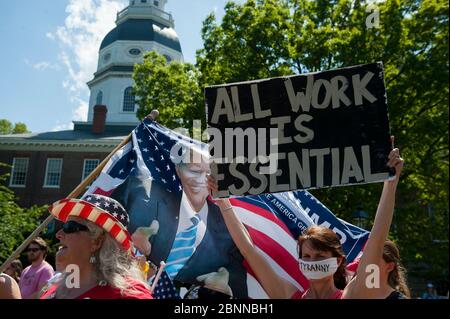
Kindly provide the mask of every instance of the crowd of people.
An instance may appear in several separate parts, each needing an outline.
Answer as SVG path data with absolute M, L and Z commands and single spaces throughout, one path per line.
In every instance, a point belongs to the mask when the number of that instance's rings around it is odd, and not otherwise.
M 152 248 L 140 249 L 142 245 L 133 245 L 133 240 L 137 236 L 131 236 L 127 228 L 129 221 L 128 213 L 117 200 L 104 196 L 88 196 L 82 200 L 74 199 L 64 199 L 52 205 L 49 210 L 56 218 L 64 223 L 62 229 L 57 232 L 56 237 L 60 242 L 55 257 L 55 270 L 46 260 L 48 246 L 42 238 L 36 238 L 28 245 L 27 252 L 30 265 L 23 270 L 20 260 L 14 260 L 0 277 L 0 298 L 29 299 L 153 299 L 150 283 L 157 270 L 150 267 L 146 259 Z M 396 190 L 404 162 L 396 148 L 389 155 L 388 166 L 395 168 L 395 178 L 385 181 L 371 233 L 355 273 L 350 277 L 346 268 L 346 257 L 337 234 L 323 226 L 311 226 L 297 239 L 299 269 L 309 281 L 309 288 L 303 292 L 276 272 L 253 244 L 250 235 L 235 213 L 229 199 L 221 199 L 216 202 L 234 244 L 255 273 L 256 277 L 270 298 L 287 299 L 402 299 L 411 297 L 406 281 L 405 270 L 401 263 L 398 246 L 387 239 L 393 215 Z M 184 298 L 230 298 L 233 294 L 228 290 L 206 284 L 202 286 L 192 286 Z M 372 272 L 367 270 L 374 266 L 379 270 L 379 284 L 366 285 Z M 207 182 L 209 191 L 217 190 L 217 182 L 209 175 Z M 431 286 L 424 298 L 434 298 Z

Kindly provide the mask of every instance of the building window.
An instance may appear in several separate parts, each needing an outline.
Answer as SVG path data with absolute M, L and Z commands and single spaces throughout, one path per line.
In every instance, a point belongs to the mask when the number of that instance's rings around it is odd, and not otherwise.
M 103 92 L 101 91 L 99 91 L 96 98 L 96 105 L 102 105 L 103 101 Z
M 141 55 L 142 51 L 140 49 L 136 48 L 133 48 L 129 50 L 128 53 L 133 56 L 137 56 Z
M 155 1 L 157 0 L 153 1 L 154 5 L 154 6 L 159 7 L 159 1 Z
M 123 108 L 123 112 L 134 112 L 135 110 L 135 97 L 132 92 L 132 87 L 129 87 L 125 89 L 124 94 Z
M 82 178 L 82 181 L 84 181 L 89 175 L 99 164 L 99 160 L 97 159 L 85 159 L 84 162 Z
M 62 169 L 63 159 L 59 158 L 50 158 L 47 160 L 46 171 L 45 176 L 44 187 L 49 188 L 59 188 L 60 186 L 60 182 Z
M 111 53 L 107 53 L 103 56 L 103 60 L 105 63 L 109 61 L 111 57 Z
M 10 187 L 25 187 L 29 160 L 28 158 L 14 158 L 13 161 L 11 176 L 10 183 Z

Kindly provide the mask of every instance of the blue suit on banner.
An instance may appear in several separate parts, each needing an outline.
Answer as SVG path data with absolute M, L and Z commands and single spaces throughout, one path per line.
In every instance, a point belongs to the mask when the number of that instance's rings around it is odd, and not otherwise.
M 179 212 L 183 209 L 182 202 L 178 195 L 169 192 L 163 187 L 156 183 L 152 183 L 146 176 L 138 176 L 131 174 L 124 183 L 115 190 L 112 196 L 124 205 L 129 213 L 130 221 L 129 230 L 132 234 L 138 227 L 149 226 L 155 219 L 159 224 L 159 229 L 157 234 L 150 237 L 151 251 L 148 259 L 157 265 L 162 261 L 166 262 L 173 247 L 179 228 L 182 217 Z M 229 280 L 228 284 L 236 298 L 247 298 L 246 270 L 243 266 L 243 258 L 233 241 L 226 226 L 219 208 L 205 197 L 202 204 L 202 211 L 207 213 L 207 221 L 203 236 L 198 242 L 193 253 L 174 277 L 174 283 L 199 283 L 196 278 L 201 275 L 217 272 L 222 266 L 229 272 Z M 184 195 L 189 198 L 189 192 L 195 191 L 198 195 L 200 190 L 189 180 L 184 181 L 181 176 Z

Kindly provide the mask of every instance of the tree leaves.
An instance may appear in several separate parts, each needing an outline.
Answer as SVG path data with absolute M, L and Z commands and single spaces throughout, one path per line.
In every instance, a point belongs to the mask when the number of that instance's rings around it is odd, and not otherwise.
M 411 266 L 420 259 L 432 265 L 427 275 L 448 276 L 448 183 L 449 177 L 448 142 L 448 3 L 443 0 L 386 0 L 370 7 L 367 1 L 337 0 L 332 1 L 288 0 L 249 0 L 241 5 L 231 2 L 225 6 L 225 14 L 220 24 L 212 13 L 204 21 L 202 30 L 203 48 L 197 51 L 197 66 L 173 63 L 169 65 L 151 54 L 135 71 L 136 93 L 142 97 L 140 116 L 147 115 L 152 108 L 161 109 L 161 123 L 174 127 L 179 123 L 189 128 L 194 118 L 205 120 L 202 90 L 205 86 L 324 70 L 379 61 L 384 64 L 391 130 L 406 162 L 398 191 L 396 210 L 391 235 L 400 244 L 404 261 Z M 335 213 L 345 219 L 350 220 L 351 214 L 361 203 L 367 212 L 375 213 L 381 190 L 380 184 L 333 188 L 314 191 L 315 195 Z M 379 27 L 370 26 L 365 22 L 371 13 L 378 13 L 380 18 Z M 431 206 L 433 213 L 431 218 L 429 212 Z
M 182 127 L 192 127 L 193 120 L 204 118 L 204 108 L 202 92 L 199 85 L 199 72 L 193 65 L 174 61 L 168 64 L 164 57 L 154 52 L 150 52 L 145 55 L 143 64 L 136 65 L 133 77 L 135 81 L 134 91 L 137 97 L 137 104 L 139 105 L 138 116 L 142 119 L 154 109 L 158 109 L 160 113 L 159 122 L 171 128 Z
M 35 206 L 29 209 L 21 208 L 15 201 L 15 197 L 13 191 L 3 185 L 8 176 L 9 175 L 1 175 L 0 178 L 0 245 L 0 261 L 1 263 L 7 259 L 13 252 L 36 227 L 37 227 L 39 218 L 47 207 L 37 207 Z M 6 167 L 5 164 L 0 163 L 0 166 Z
M 16 134 L 29 133 L 25 124 L 20 122 L 15 123 L 14 125 L 9 121 L 5 119 L 0 119 L 0 135 L 5 134 Z

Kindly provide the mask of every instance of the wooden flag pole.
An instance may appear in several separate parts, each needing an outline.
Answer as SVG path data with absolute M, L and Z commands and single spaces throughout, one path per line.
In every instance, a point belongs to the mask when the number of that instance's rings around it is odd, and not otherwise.
M 66 197 L 69 198 L 75 198 L 79 196 L 86 188 L 90 184 L 94 181 L 101 172 L 106 165 L 114 154 L 130 141 L 131 137 L 131 133 L 130 133 L 90 174 Z M 4 272 L 11 262 L 17 258 L 23 251 L 44 229 L 54 218 L 52 214 L 50 214 L 29 236 L 0 267 L 0 273 Z M 154 110 L 146 117 L 155 121 L 159 114 L 158 110 Z
M 153 295 L 154 288 L 155 290 L 157 283 L 158 282 L 163 271 L 166 265 L 164 261 L 162 261 L 161 260 L 159 269 L 155 277 L 152 285 L 150 289 L 150 291 Z

